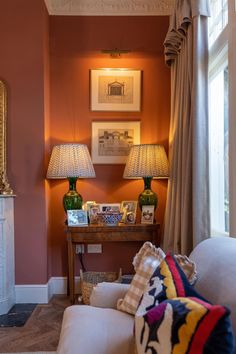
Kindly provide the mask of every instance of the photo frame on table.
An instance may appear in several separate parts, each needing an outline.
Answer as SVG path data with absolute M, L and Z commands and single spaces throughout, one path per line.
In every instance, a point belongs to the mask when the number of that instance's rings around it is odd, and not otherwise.
M 125 164 L 130 150 L 131 146 L 136 144 L 140 144 L 140 121 L 92 121 L 92 147 L 91 151 L 92 161 L 95 164 Z
M 67 216 L 68 226 L 76 226 L 74 227 L 80 226 L 84 226 L 88 225 L 88 217 L 87 212 L 86 210 L 78 209 L 76 210 L 67 210 Z
M 88 210 L 89 222 L 91 224 L 97 224 L 99 221 L 98 215 L 97 214 L 101 211 L 100 206 L 100 204 L 93 204 L 92 206 L 91 204 Z
M 83 210 L 87 210 L 88 213 L 90 206 L 95 205 L 93 204 L 97 204 L 96 201 L 87 201 L 83 204 L 82 208 Z
M 100 206 L 100 212 L 120 212 L 120 203 L 102 203 L 104 204 L 99 204 Z
M 143 207 L 142 205 L 141 220 L 141 224 L 153 224 L 154 220 L 154 205 L 144 205 Z
M 121 212 L 123 212 L 122 222 L 127 223 L 134 224 L 136 220 L 137 206 L 137 201 L 133 201 L 129 200 L 131 201 L 122 201 L 121 204 Z
M 140 112 L 141 108 L 141 82 L 142 72 L 141 70 L 124 68 L 107 68 L 103 69 L 90 69 L 90 105 L 91 111 L 113 111 Z

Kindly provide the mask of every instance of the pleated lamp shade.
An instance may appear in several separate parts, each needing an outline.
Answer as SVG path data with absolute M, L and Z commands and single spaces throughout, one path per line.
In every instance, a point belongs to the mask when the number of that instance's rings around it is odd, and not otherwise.
M 140 145 L 134 145 L 131 147 L 129 155 L 126 164 L 123 176 L 125 178 L 138 178 L 143 177 L 164 178 L 168 178 L 169 174 L 169 165 L 166 153 L 164 148 L 162 145 L 150 144 L 142 144 Z
M 85 178 L 95 178 L 95 172 L 87 146 L 84 144 L 76 144 L 72 143 L 70 144 L 63 144 L 54 146 L 52 152 L 51 157 L 49 163 L 47 174 L 47 178 L 52 179 L 61 179 L 70 177 Z

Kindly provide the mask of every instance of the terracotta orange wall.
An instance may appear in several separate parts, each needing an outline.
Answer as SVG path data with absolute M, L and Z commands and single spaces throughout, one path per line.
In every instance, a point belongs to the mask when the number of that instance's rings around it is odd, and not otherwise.
M 45 41 L 47 29 L 48 15 L 43 0 L 9 0 L 1 2 L 0 21 L 0 41 L 1 45 L 0 66 L 0 77 L 6 82 L 8 90 L 8 131 L 7 135 L 8 155 L 8 177 L 16 195 L 15 202 L 15 264 L 16 284 L 37 284 L 46 283 L 48 279 L 47 272 L 47 227 L 45 201 L 45 124 L 44 120 L 45 114 L 44 80 L 45 76 L 45 56 L 46 52 Z
M 161 143 L 168 147 L 169 118 L 170 110 L 170 73 L 164 63 L 163 52 L 163 42 L 168 26 L 168 17 L 50 17 L 50 140 L 51 146 L 65 142 L 78 142 L 87 144 L 90 150 L 91 144 L 91 122 L 98 120 L 141 120 L 141 143 Z M 143 70 L 142 93 L 142 112 L 91 112 L 89 108 L 89 69 L 102 67 L 119 68 L 134 68 Z M 128 181 L 123 179 L 124 165 L 95 165 L 96 179 L 78 181 L 77 187 L 85 200 L 95 200 L 99 202 L 119 202 L 123 200 L 135 200 L 143 188 L 143 181 Z M 66 275 L 67 266 L 66 236 L 64 232 L 64 224 L 65 216 L 62 206 L 62 197 L 68 188 L 68 181 L 49 180 L 48 185 L 50 192 L 50 232 L 52 260 L 51 275 L 56 276 Z M 103 244 L 103 254 L 84 254 L 84 261 L 87 269 L 108 270 L 116 270 L 121 265 L 124 273 L 132 270 L 130 261 L 141 244 L 135 244 L 121 243 L 117 244 Z M 163 226 L 163 219 L 166 199 L 167 181 L 153 181 L 153 189 L 158 193 L 159 203 L 156 218 Z M 119 59 L 112 59 L 107 55 L 100 54 L 100 50 L 117 47 L 132 50 L 128 55 L 124 55 Z M 47 158 L 51 153 L 48 149 Z

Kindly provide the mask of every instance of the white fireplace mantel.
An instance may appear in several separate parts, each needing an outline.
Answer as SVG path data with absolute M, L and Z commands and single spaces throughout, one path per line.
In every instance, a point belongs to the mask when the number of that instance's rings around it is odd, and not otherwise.
M 8 196 L 0 195 L 0 315 L 8 312 L 10 308 L 14 305 L 15 301 L 15 282 L 14 241 L 14 196 Z

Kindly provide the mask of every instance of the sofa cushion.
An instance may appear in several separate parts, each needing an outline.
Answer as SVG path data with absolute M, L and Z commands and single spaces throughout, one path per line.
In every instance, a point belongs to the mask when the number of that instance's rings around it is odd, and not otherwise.
M 119 298 L 123 298 L 127 292 L 129 288 L 129 284 L 124 284 L 112 282 L 101 282 L 96 285 L 93 289 L 90 298 L 90 304 L 91 306 L 108 308 L 114 308 L 116 309 L 117 302 Z
M 133 330 L 134 320 L 133 316 L 127 314 L 113 309 L 99 308 L 86 305 L 75 305 L 67 308 L 64 313 L 58 349 L 57 348 L 57 354 L 127 354 L 134 352 L 134 345 Z
M 143 248 L 142 258 L 138 260 L 136 271 L 129 288 L 124 298 L 117 301 L 117 309 L 131 314 L 135 314 L 141 298 L 151 276 L 162 260 L 164 259 L 165 255 L 161 248 L 156 248 L 154 245 L 150 246 L 150 242 L 146 242 L 147 246 L 146 248 Z
M 202 353 L 206 354 L 210 353 L 233 354 L 234 342 L 231 325 L 229 318 L 229 310 L 221 305 L 214 306 L 197 298 L 181 298 L 167 299 L 150 310 L 143 316 L 135 316 L 135 330 L 136 348 L 138 354 L 151 353 L 179 353 L 183 354 L 188 353 Z
M 144 292 L 137 310 L 137 314 L 140 315 L 145 313 L 157 305 L 164 300 L 173 298 L 177 297 L 194 296 L 200 297 L 189 283 L 187 278 L 185 274 L 174 256 L 168 253 L 165 258 L 156 269 L 150 279 L 146 288 L 145 292 Z

